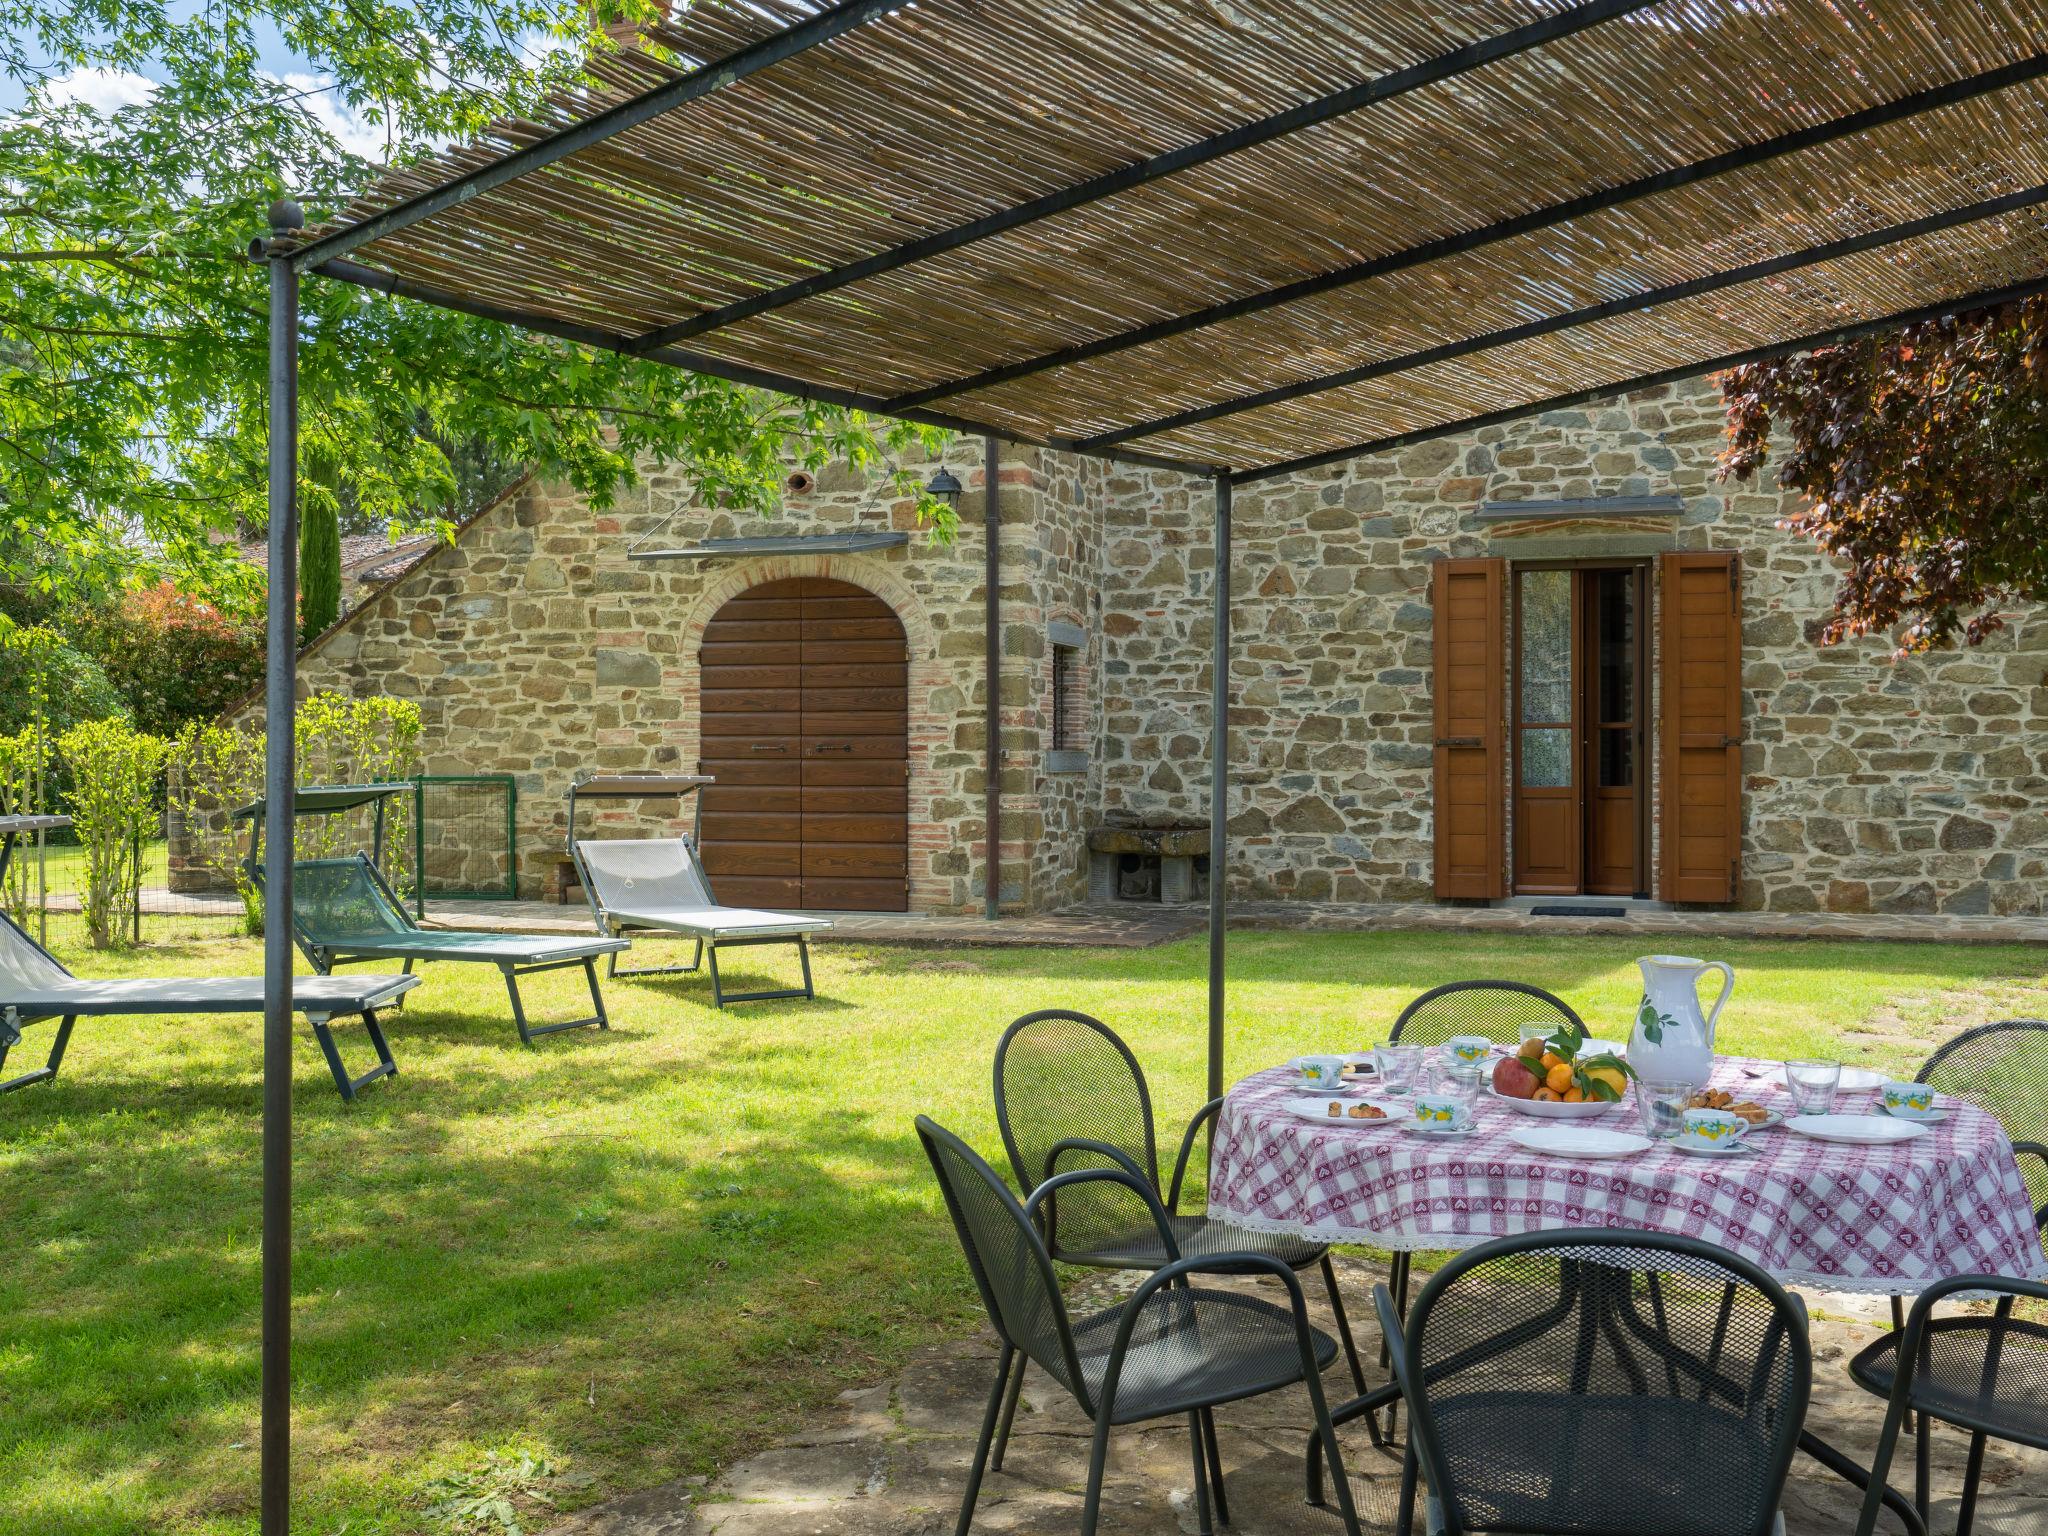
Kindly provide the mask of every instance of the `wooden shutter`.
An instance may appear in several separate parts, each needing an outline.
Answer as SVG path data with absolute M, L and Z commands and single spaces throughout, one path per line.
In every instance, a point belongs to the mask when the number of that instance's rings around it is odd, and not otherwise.
M 1506 895 L 1504 739 L 1504 617 L 1505 561 L 1495 558 L 1439 560 L 1433 568 L 1435 894 L 1440 898 L 1498 898 Z
M 1739 561 L 1734 552 L 1667 553 L 1660 557 L 1659 697 L 1659 895 L 1669 902 L 1732 903 L 1738 885 L 1741 833 L 1741 626 Z

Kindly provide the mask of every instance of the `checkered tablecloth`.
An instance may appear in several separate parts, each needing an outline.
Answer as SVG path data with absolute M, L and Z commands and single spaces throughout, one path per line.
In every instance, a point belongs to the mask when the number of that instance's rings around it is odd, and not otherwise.
M 1992 1116 L 1959 1102 L 1925 1137 L 1880 1147 L 1823 1142 L 1779 1128 L 1750 1133 L 1755 1155 L 1722 1160 L 1692 1156 L 1662 1145 L 1621 1161 L 1573 1160 L 1528 1152 L 1508 1138 L 1515 1126 L 1545 1124 L 1481 1097 L 1475 1135 L 1451 1141 L 1428 1141 L 1397 1125 L 1305 1122 L 1284 1108 L 1300 1092 L 1284 1067 L 1252 1076 L 1231 1089 L 1218 1120 L 1211 1170 L 1210 1215 L 1247 1228 L 1396 1250 L 1452 1250 L 1513 1233 L 1549 1228 L 1605 1227 L 1689 1234 L 1737 1251 L 1785 1282 L 1849 1291 L 1912 1295 L 1937 1279 L 1966 1272 L 2048 1279 L 2048 1261 L 2010 1141 Z M 1714 1085 L 1790 1113 L 1784 1089 L 1743 1074 L 1757 1063 L 1723 1059 Z M 1591 1123 L 1633 1131 L 1641 1128 L 1632 1099 Z M 1843 1094 L 1837 1112 L 1870 1111 L 1876 1094 Z

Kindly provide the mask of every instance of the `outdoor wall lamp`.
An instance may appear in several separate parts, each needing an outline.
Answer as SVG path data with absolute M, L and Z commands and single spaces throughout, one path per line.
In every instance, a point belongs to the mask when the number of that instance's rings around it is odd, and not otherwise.
M 944 502 L 950 507 L 957 508 L 963 488 L 961 481 L 942 465 L 935 472 L 925 488 L 929 495 Z

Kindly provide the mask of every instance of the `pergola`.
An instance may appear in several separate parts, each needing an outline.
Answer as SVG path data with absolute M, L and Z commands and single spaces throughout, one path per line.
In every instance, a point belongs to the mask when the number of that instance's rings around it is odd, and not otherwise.
M 308 273 L 771 390 L 1208 479 L 1214 486 L 1209 1053 L 1212 1092 L 1221 1092 L 1232 490 L 1336 461 L 2048 290 L 2048 0 L 878 0 L 703 0 L 592 68 L 602 84 L 381 182 L 316 230 L 284 203 L 251 253 L 271 269 L 270 570 L 294 568 L 298 283 Z M 274 585 L 270 613 L 266 924 L 263 1530 L 284 1532 L 287 1469 L 293 624 L 291 588 Z

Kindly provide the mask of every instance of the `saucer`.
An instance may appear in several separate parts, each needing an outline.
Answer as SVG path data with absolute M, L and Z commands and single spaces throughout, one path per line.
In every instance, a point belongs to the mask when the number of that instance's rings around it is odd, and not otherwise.
M 1435 1128 L 1425 1128 L 1411 1119 L 1404 1124 L 1408 1134 L 1427 1139 L 1456 1139 L 1476 1134 L 1477 1130 L 1476 1122 L 1439 1129 Z
M 1727 1158 L 1754 1155 L 1756 1149 L 1746 1145 L 1740 1140 L 1726 1146 L 1701 1146 L 1674 1140 L 1665 1144 L 1677 1151 L 1689 1155 L 1713 1158 Z
M 1902 1112 L 1887 1108 L 1880 1102 L 1878 1109 L 1879 1113 L 1908 1123 L 1929 1125 L 1938 1124 L 1947 1119 L 1949 1113 L 1946 1108 L 1938 1107 L 1924 1113 Z
M 1344 1084 L 1334 1087 L 1321 1087 L 1303 1083 L 1294 1084 L 1297 1092 L 1311 1095 L 1330 1096 L 1343 1096 L 1351 1093 L 1354 1085 Z

